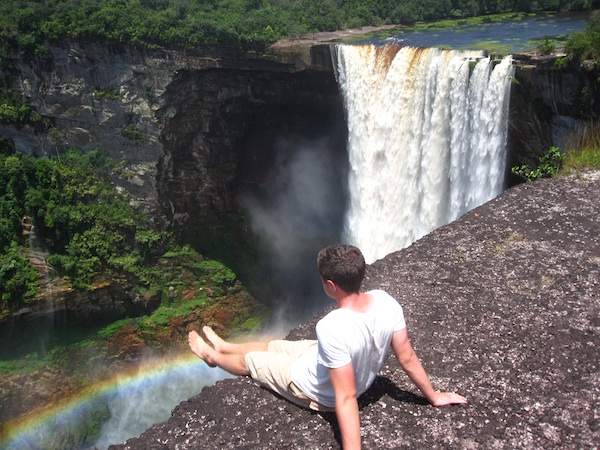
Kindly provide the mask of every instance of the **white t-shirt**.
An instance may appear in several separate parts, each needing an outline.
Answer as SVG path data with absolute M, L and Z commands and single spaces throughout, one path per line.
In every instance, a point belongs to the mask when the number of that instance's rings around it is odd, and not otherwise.
M 292 381 L 309 397 L 321 404 L 330 407 L 335 407 L 335 394 L 329 378 L 329 368 L 338 368 L 352 362 L 355 376 L 357 396 L 368 389 L 382 366 L 394 332 L 406 327 L 402 308 L 394 298 L 381 289 L 367 292 L 372 298 L 367 311 L 359 312 L 344 308 L 337 308 L 322 318 L 316 325 L 318 344 L 314 349 L 303 354 L 294 364 L 291 369 Z

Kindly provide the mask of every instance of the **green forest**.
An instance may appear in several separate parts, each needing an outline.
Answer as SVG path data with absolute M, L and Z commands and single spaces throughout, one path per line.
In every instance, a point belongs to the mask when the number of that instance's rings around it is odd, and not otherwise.
M 280 38 L 310 32 L 388 23 L 403 24 L 446 18 L 460 18 L 504 12 L 571 11 L 589 10 L 600 6 L 600 0 L 331 0 L 40 0 L 36 1 L 14 0 L 3 0 L 0 5 L 0 58 L 18 49 L 31 57 L 43 57 L 47 52 L 44 43 L 67 38 L 80 40 L 101 38 L 116 42 L 125 42 L 148 47 L 162 45 L 186 48 L 219 44 L 242 48 L 263 49 Z
M 597 62 L 600 61 L 600 14 L 596 14 L 591 17 L 585 30 L 581 32 L 577 32 L 570 35 L 566 43 L 566 50 L 570 56 L 578 60 L 582 60 L 591 59 Z
M 120 166 L 97 151 L 85 153 L 70 150 L 55 158 L 43 158 L 16 154 L 9 146 L 0 147 L 0 309 L 14 309 L 35 298 L 38 293 L 39 274 L 27 258 L 27 237 L 23 235 L 23 217 L 28 216 L 35 227 L 35 233 L 49 251 L 48 263 L 71 287 L 82 290 L 92 287 L 93 283 L 107 279 L 125 286 L 135 286 L 142 295 L 163 295 L 177 276 L 156 265 L 160 260 L 186 253 L 188 261 L 199 261 L 197 269 L 218 286 L 233 283 L 236 275 L 216 261 L 204 260 L 193 250 L 176 246 L 170 233 L 154 230 L 150 220 L 130 204 L 130 198 L 118 192 L 110 181 L 110 172 L 120 171 Z

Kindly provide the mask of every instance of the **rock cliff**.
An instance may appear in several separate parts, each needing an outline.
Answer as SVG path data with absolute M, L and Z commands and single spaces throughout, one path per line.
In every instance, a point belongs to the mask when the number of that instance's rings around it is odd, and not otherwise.
M 600 220 L 600 171 L 520 185 L 406 248 L 374 263 L 368 270 L 366 288 L 385 288 L 402 303 L 414 346 L 437 387 L 464 393 L 470 402 L 467 406 L 435 409 L 424 403 L 392 357 L 388 360 L 375 383 L 360 399 L 362 438 L 365 448 L 593 448 L 600 440 L 600 353 L 597 344 L 600 338 Z M 168 421 L 154 426 L 140 436 L 111 449 L 286 448 L 337 448 L 339 442 L 335 416 L 304 411 L 243 378 L 221 381 L 177 407 Z M 292 331 L 291 338 L 312 338 L 316 318 Z
M 126 190 L 160 223 L 174 225 L 183 239 L 207 254 L 224 260 L 246 279 L 263 269 L 253 267 L 258 249 L 240 198 L 248 196 L 259 202 L 269 202 L 273 189 L 272 178 L 306 146 L 319 147 L 329 160 L 343 160 L 338 164 L 332 164 L 332 179 L 344 179 L 346 133 L 342 101 L 337 89 L 328 44 L 286 45 L 264 54 L 242 53 L 226 48 L 189 51 L 162 49 L 145 50 L 123 45 L 68 41 L 50 47 L 50 61 L 14 60 L 13 85 L 46 120 L 47 126 L 0 124 L 0 136 L 10 139 L 18 152 L 52 155 L 65 148 L 100 149 L 124 165 L 114 173 L 114 184 Z M 340 182 L 332 187 L 341 199 L 331 213 L 330 235 L 339 231 L 344 203 L 344 184 Z
M 329 163 L 330 179 L 345 179 L 347 160 L 345 154 L 346 128 L 342 101 L 333 72 L 329 42 L 341 36 L 326 33 L 308 41 L 287 41 L 278 43 L 265 54 L 239 53 L 229 49 L 209 49 L 186 52 L 166 49 L 144 50 L 122 45 L 87 42 L 66 42 L 51 47 L 51 61 L 14 61 L 15 88 L 48 120 L 49 128 L 0 124 L 0 135 L 12 139 L 18 151 L 50 155 L 64 147 L 99 148 L 124 164 L 114 177 L 115 183 L 128 191 L 160 221 L 175 226 L 182 238 L 202 251 L 231 265 L 250 285 L 253 278 L 277 268 L 256 267 L 255 261 L 263 261 L 261 243 L 253 232 L 243 199 L 250 197 L 256 202 L 272 203 L 273 176 L 305 147 L 318 147 Z M 532 161 L 586 117 L 598 115 L 596 71 L 568 65 L 558 70 L 553 58 L 537 59 L 522 54 L 516 58 L 517 69 L 511 97 L 509 165 Z M 328 186 L 339 207 L 327 217 L 328 229 L 316 238 L 325 241 L 340 234 L 342 214 L 347 200 L 344 183 Z
M 331 63 L 327 47 L 316 45 L 303 52 L 291 47 L 282 52 L 269 55 L 243 54 L 226 48 L 185 51 L 160 48 L 151 50 L 102 42 L 82 42 L 64 41 L 57 45 L 49 45 L 50 57 L 43 60 L 26 60 L 15 58 L 11 72 L 2 74 L 14 81 L 14 89 L 22 93 L 25 98 L 47 121 L 48 127 L 0 124 L 0 136 L 11 140 L 19 152 L 51 155 L 63 148 L 101 149 L 110 156 L 125 163 L 125 168 L 115 181 L 131 192 L 150 209 L 156 208 L 156 164 L 163 156 L 161 137 L 163 126 L 156 113 L 163 107 L 169 116 L 178 105 L 169 104 L 163 94 L 170 85 L 172 90 L 182 86 L 172 82 L 180 77 L 180 70 L 188 74 L 200 74 L 206 71 L 236 71 L 241 74 L 252 73 L 289 73 L 306 71 L 331 72 Z M 230 86 L 221 86 L 212 86 L 220 95 L 231 98 Z M 252 97 L 252 90 L 243 85 L 234 87 L 240 92 L 238 96 Z M 200 129 L 206 129 L 206 114 L 195 118 L 195 125 Z M 322 92 L 325 87 L 321 86 L 316 89 Z M 260 96 L 253 95 L 260 102 Z
M 536 166 L 540 155 L 553 145 L 560 147 L 563 151 L 568 149 L 568 141 L 570 134 L 577 131 L 588 121 L 600 116 L 600 70 L 592 64 L 571 62 L 562 55 L 537 56 L 531 53 L 514 55 L 516 70 L 511 92 L 511 100 L 509 118 L 509 168 L 516 164 L 525 163 Z

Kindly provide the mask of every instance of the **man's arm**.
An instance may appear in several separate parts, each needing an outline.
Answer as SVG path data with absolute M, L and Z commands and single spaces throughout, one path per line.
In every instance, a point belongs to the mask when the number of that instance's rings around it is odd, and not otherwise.
M 361 444 L 360 439 L 360 424 L 357 399 L 356 394 L 356 386 L 352 362 L 341 367 L 329 369 L 329 374 L 335 395 L 335 408 L 342 439 L 342 449 L 349 450 L 360 449 Z
M 442 406 L 452 404 L 458 404 L 467 402 L 466 398 L 454 393 L 434 391 L 428 376 L 423 368 L 419 359 L 415 353 L 408 337 L 407 329 L 405 328 L 394 333 L 391 344 L 395 354 L 401 366 L 408 376 L 430 403 L 434 406 Z

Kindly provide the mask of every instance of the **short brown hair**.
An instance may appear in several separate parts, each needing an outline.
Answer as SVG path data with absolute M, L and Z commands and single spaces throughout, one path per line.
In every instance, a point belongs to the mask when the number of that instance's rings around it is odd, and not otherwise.
M 326 247 L 320 250 L 317 257 L 317 265 L 319 273 L 324 280 L 330 280 L 337 284 L 345 291 L 351 293 L 359 292 L 365 273 L 366 264 L 362 253 L 357 247 L 349 245 L 338 244 Z

